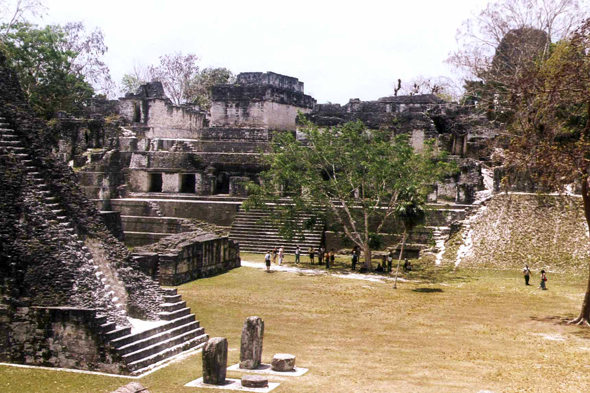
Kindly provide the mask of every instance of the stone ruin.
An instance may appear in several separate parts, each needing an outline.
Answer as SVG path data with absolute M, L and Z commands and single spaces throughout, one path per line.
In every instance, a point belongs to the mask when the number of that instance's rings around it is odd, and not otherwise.
M 475 112 L 472 106 L 448 103 L 433 95 L 386 97 L 373 101 L 350 100 L 347 104 L 318 104 L 311 96 L 304 94 L 304 83 L 295 78 L 271 72 L 249 72 L 239 74 L 234 84 L 217 85 L 212 88 L 212 104 L 208 112 L 193 104 L 176 106 L 165 96 L 162 85 L 157 82 L 148 83 L 109 106 L 100 106 L 111 111 L 111 117 L 119 115 L 120 134 L 111 138 L 101 137 L 99 130 L 89 134 L 90 126 L 79 125 L 79 141 L 89 140 L 93 149 L 73 157 L 72 162 L 77 168 L 81 186 L 100 210 L 120 213 L 125 242 L 128 246 L 135 247 L 153 243 L 173 234 L 190 232 L 185 220 L 196 219 L 225 228 L 244 251 L 264 252 L 281 239 L 276 230 L 259 226 L 260 212 L 243 212 L 239 207 L 246 196 L 245 183 L 250 180 L 257 181 L 263 168 L 258 157 L 268 150 L 274 132 L 297 132 L 296 116 L 300 111 L 319 126 L 330 126 L 361 119 L 369 128 L 385 128 L 409 134 L 414 148 L 421 149 L 427 139 L 432 139 L 458 163 L 458 173 L 435 185 L 429 200 L 437 207 L 426 225 L 427 229 L 415 234 L 408 248 L 410 254 L 428 248 L 434 232 L 437 237 L 448 236 L 450 223 L 468 214 L 468 206 L 475 200 L 476 192 L 484 188 L 482 170 L 490 160 L 490 142 L 498 133 L 497 126 Z M 325 245 L 329 249 L 342 247 L 337 228 L 327 228 L 321 221 L 306 234 L 306 240 L 298 244 L 303 248 Z M 386 243 L 397 244 L 401 227 L 393 223 L 387 230 Z M 295 242 L 282 242 L 287 252 L 294 252 Z M 61 147 L 64 155 L 69 152 L 82 150 L 67 145 Z M 104 124 L 103 133 L 113 137 L 113 129 Z M 96 143 L 108 139 L 108 146 Z
M 141 271 L 125 246 L 112 235 L 99 212 L 79 186 L 75 173 L 51 152 L 53 134 L 44 122 L 35 117 L 26 100 L 14 72 L 5 66 L 6 59 L 0 54 L 0 185 L 4 191 L 0 195 L 0 361 L 19 364 L 92 370 L 121 374 L 141 373 L 154 364 L 207 341 L 208 337 L 175 289 L 165 290 Z M 151 328 L 140 329 L 133 327 L 130 318 L 159 322 L 150 324 Z

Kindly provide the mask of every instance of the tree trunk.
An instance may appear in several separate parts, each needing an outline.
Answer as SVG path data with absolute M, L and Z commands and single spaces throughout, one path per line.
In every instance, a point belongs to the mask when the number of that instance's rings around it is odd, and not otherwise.
M 395 277 L 394 284 L 393 288 L 396 289 L 397 287 L 397 281 L 400 263 L 402 258 L 406 240 L 407 234 L 407 230 L 405 227 L 402 239 L 402 243 L 398 260 Z
M 367 241 L 364 246 L 363 253 L 364 251 L 364 266 L 367 271 L 369 271 L 371 264 L 371 250 L 369 245 Z
M 589 265 L 589 277 L 581 311 L 578 317 L 569 323 L 590 325 L 590 263 Z M 588 183 L 589 179 L 587 175 L 583 180 L 582 185 L 582 194 L 584 209 L 585 216 L 587 223 L 590 228 L 590 199 Z

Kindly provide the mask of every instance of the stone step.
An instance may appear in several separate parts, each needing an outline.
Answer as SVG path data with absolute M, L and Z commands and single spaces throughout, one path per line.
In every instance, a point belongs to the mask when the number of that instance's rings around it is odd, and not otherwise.
M 253 230 L 237 230 L 232 228 L 230 231 L 230 234 L 235 237 L 245 237 L 260 238 L 260 236 L 264 236 L 266 238 L 275 238 L 282 239 L 283 237 L 279 234 L 278 230 L 275 231 L 271 230 L 267 230 L 256 228 L 251 229 Z M 316 231 L 314 232 L 302 232 L 304 239 L 321 239 L 323 235 L 323 231 Z M 299 238 L 299 234 L 297 233 L 294 238 Z
M 6 136 L 2 135 L 1 137 L 0 135 L 0 146 L 11 147 L 23 147 L 22 143 L 17 139 L 8 139 L 13 136 Z
M 151 329 L 146 330 L 142 332 L 131 334 L 124 335 L 112 340 L 109 344 L 114 347 L 117 348 L 133 343 L 133 342 L 143 340 L 152 336 L 171 329 L 191 323 L 195 322 L 195 315 L 194 314 L 190 314 Z
M 170 312 L 178 310 L 184 308 L 186 308 L 186 301 L 178 301 L 180 302 L 170 303 L 165 303 L 161 304 L 161 310 L 164 312 Z
M 183 308 L 174 311 L 168 312 L 162 312 L 158 313 L 158 316 L 163 320 L 168 320 L 168 321 L 179 318 L 183 316 L 191 314 L 190 313 L 190 308 Z
M 164 295 L 163 297 L 165 302 L 168 303 L 176 303 L 180 301 L 181 301 L 181 295 L 175 294 L 177 295 Z
M 100 325 L 101 331 L 104 332 L 108 332 L 112 331 L 116 329 L 116 323 L 114 322 L 108 322 Z M 106 320 L 106 317 L 105 318 Z
M 165 296 L 170 296 L 177 295 L 177 288 L 162 288 L 162 292 L 164 295 Z
M 209 337 L 207 334 L 203 334 L 172 347 L 167 348 L 158 353 L 142 359 L 127 364 L 127 367 L 134 375 L 141 374 L 142 370 L 151 365 L 176 355 L 191 348 L 195 347 L 208 341 Z
M 185 333 L 165 339 L 164 341 L 160 341 L 154 344 L 140 349 L 134 352 L 129 353 L 122 356 L 124 362 L 128 364 L 149 357 L 162 351 L 183 343 L 204 334 L 204 328 L 198 328 L 198 329 L 189 331 Z
M 124 327 L 122 328 L 118 328 L 104 333 L 104 335 L 107 340 L 107 341 L 111 341 L 117 339 L 121 337 L 127 336 L 131 333 L 131 328 L 129 327 Z
M 152 336 L 128 344 L 117 348 L 117 352 L 123 355 L 127 355 L 140 352 L 142 350 L 149 347 L 153 347 L 154 345 L 163 343 L 173 338 L 192 332 L 195 337 L 205 333 L 204 328 L 200 327 L 199 322 L 196 321 L 171 329 L 162 332 Z M 129 359 L 128 362 L 130 362 L 146 356 L 141 356 L 134 359 Z M 153 351 L 150 355 L 154 353 Z

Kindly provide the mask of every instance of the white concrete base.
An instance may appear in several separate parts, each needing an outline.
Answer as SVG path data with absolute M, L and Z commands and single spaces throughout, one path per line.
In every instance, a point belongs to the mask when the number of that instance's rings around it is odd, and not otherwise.
M 203 378 L 200 378 L 191 382 L 183 386 L 190 387 L 207 388 L 238 391 L 253 392 L 265 393 L 270 392 L 276 388 L 280 385 L 280 383 L 268 382 L 268 387 L 264 388 L 249 388 L 241 386 L 241 380 L 235 379 L 226 378 L 226 383 L 223 385 L 215 385 L 207 384 L 203 383 Z
M 241 372 L 262 374 L 282 376 L 287 376 L 298 377 L 303 375 L 309 371 L 309 369 L 296 367 L 291 371 L 281 372 L 272 370 L 271 365 L 262 363 L 258 368 L 252 370 L 250 369 L 246 369 L 240 368 L 238 363 L 227 368 L 228 371 L 236 371 Z

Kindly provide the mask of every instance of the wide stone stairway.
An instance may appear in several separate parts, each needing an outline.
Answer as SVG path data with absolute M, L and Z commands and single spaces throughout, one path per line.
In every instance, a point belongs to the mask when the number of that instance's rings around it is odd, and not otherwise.
M 302 254 L 306 253 L 310 246 L 317 250 L 322 243 L 325 225 L 323 221 L 319 220 L 310 227 L 308 229 L 304 223 L 312 217 L 308 214 L 303 214 L 299 215 L 293 225 L 300 228 L 303 237 L 297 235 L 291 240 L 284 239 L 279 233 L 279 225 L 270 221 L 270 212 L 264 212 L 261 210 L 253 209 L 246 211 L 241 208 L 236 215 L 230 231 L 230 238 L 235 241 L 239 242 L 241 251 L 256 253 L 264 253 L 277 247 L 283 247 L 286 253 L 293 254 L 297 245 L 299 246 Z
M 159 322 L 153 323 L 157 326 L 132 333 L 132 327 L 118 327 L 115 322 L 108 321 L 106 315 L 96 314 L 95 323 L 102 337 L 114 359 L 121 361 L 120 372 L 126 374 L 141 374 L 159 363 L 184 351 L 202 344 L 208 340 L 208 336 L 195 317 L 175 289 L 162 289 L 165 303 L 160 305 Z M 12 155 L 23 164 L 28 178 L 34 184 L 34 188 L 43 195 L 44 204 L 51 211 L 53 220 L 57 221 L 63 234 L 71 237 L 71 245 L 79 251 L 80 258 L 84 258 L 87 263 L 93 263 L 93 256 L 76 231 L 75 225 L 67 215 L 58 197 L 52 194 L 41 169 L 35 163 L 17 134 L 10 127 L 4 118 L 0 117 L 0 155 Z M 106 287 L 115 285 L 107 279 L 109 275 L 102 271 L 100 264 L 95 264 L 95 273 Z M 111 300 L 117 308 L 124 305 L 118 305 L 119 299 L 115 296 L 114 291 L 110 291 Z

